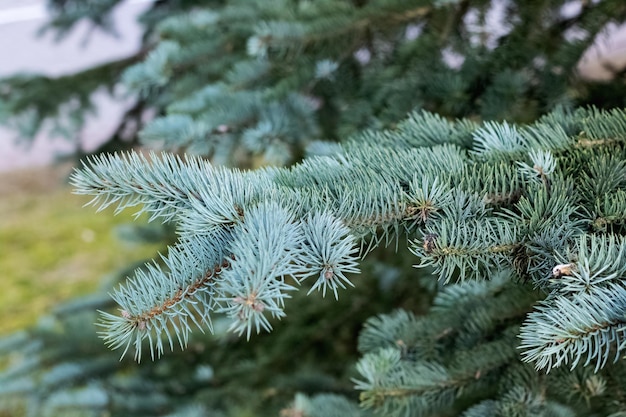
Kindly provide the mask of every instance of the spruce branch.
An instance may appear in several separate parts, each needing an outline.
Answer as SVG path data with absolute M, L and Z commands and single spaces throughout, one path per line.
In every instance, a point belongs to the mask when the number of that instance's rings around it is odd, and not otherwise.
M 478 156 L 483 158 L 494 157 L 504 153 L 520 152 L 524 149 L 522 137 L 518 131 L 517 127 L 506 122 L 499 123 L 493 122 L 486 122 L 483 126 L 475 131 L 473 135 L 474 141 L 473 152 Z
M 388 24 L 391 20 L 395 25 L 425 17 L 430 13 L 432 8 L 426 5 L 415 7 L 399 3 L 396 10 L 391 4 L 387 11 L 376 7 L 367 7 L 360 9 L 352 9 L 352 15 L 337 17 L 333 19 L 324 18 L 306 25 L 277 21 L 264 22 L 257 27 L 255 36 L 248 40 L 248 51 L 254 51 L 258 54 L 266 54 L 268 49 L 283 50 L 289 48 L 293 48 L 297 50 L 303 50 L 308 47 L 335 39 L 351 36 L 363 36 L 369 29 L 377 27 L 382 23 Z
M 370 417 L 372 414 L 360 408 L 358 404 L 354 403 L 343 396 L 332 394 L 320 394 L 310 397 L 301 393 L 297 393 L 292 405 L 288 408 L 281 410 L 280 417 Z
M 436 410 L 444 410 L 450 407 L 458 397 L 468 394 L 490 374 L 505 365 L 516 355 L 510 344 L 514 332 L 508 331 L 502 339 L 481 345 L 469 351 L 462 352 L 459 358 L 446 366 L 434 361 L 412 361 L 403 359 L 399 350 L 392 348 L 384 348 L 364 355 L 357 365 L 357 370 L 363 379 L 354 379 L 356 389 L 362 391 L 360 395 L 361 405 L 366 408 L 374 408 L 385 415 L 400 416 L 412 413 L 419 415 L 427 415 Z
M 609 231 L 615 226 L 620 226 L 626 224 L 626 191 L 622 190 L 618 190 L 613 193 L 606 194 L 598 199 L 595 204 L 595 209 L 596 217 L 593 222 L 594 228 L 599 231 Z
M 550 415 L 566 417 L 575 417 L 576 415 L 572 408 L 547 399 L 545 393 L 540 391 L 538 392 L 522 386 L 515 386 L 496 400 L 485 400 L 471 407 L 462 414 L 462 417 L 480 417 L 489 415 L 508 416 L 541 415 Z
M 325 296 L 327 289 L 332 290 L 336 299 L 338 299 L 337 288 L 345 289 L 345 284 L 354 286 L 343 273 L 358 273 L 359 269 L 355 257 L 357 249 L 355 239 L 347 227 L 327 213 L 314 215 L 310 215 L 302 225 L 304 235 L 303 248 L 303 257 L 302 261 L 305 271 L 301 276 L 301 280 L 317 275 L 317 279 L 309 291 L 309 293 L 317 289 L 322 291 L 322 295 Z
M 434 273 L 447 283 L 454 277 L 461 281 L 465 280 L 468 275 L 475 278 L 482 277 L 486 272 L 511 265 L 512 260 L 511 255 L 520 243 L 517 230 L 513 225 L 500 219 L 490 217 L 486 217 L 480 220 L 468 220 L 462 221 L 445 218 L 426 228 L 429 236 L 436 236 L 430 244 L 415 241 L 410 250 L 421 259 L 418 267 L 434 266 Z
M 360 397 L 361 405 L 366 408 L 375 408 L 386 415 L 401 415 L 411 410 L 422 412 L 451 403 L 454 398 L 454 385 L 448 382 L 449 377 L 445 368 L 438 363 L 422 362 L 415 363 L 410 366 L 402 366 L 400 352 L 396 349 L 389 348 L 366 354 L 357 364 L 357 370 L 363 379 L 355 379 L 355 389 L 362 391 Z
M 568 294 L 572 295 L 592 291 L 596 288 L 600 288 L 608 284 L 620 283 L 626 273 L 626 241 L 624 237 L 612 235 L 600 236 L 583 234 L 577 240 L 575 244 L 566 255 L 559 256 L 560 261 L 568 266 L 568 273 L 561 269 L 553 280 L 553 288 L 561 294 Z
M 413 224 L 409 226 L 409 230 L 414 228 L 420 224 L 424 224 L 440 217 L 442 208 L 451 204 L 452 195 L 447 187 L 440 184 L 437 177 L 431 182 L 428 177 L 422 177 L 420 181 L 416 176 L 409 186 L 408 198 L 409 202 L 408 206 L 406 210 L 407 214 L 405 220 L 413 221 Z
M 620 0 L 570 1 L 363 0 L 275 1 L 152 1 L 142 19 L 145 44 L 136 56 L 68 77 L 16 77 L 0 83 L 2 118 L 33 133 L 42 121 L 61 115 L 52 128 L 74 134 L 91 105 L 90 93 L 99 85 L 116 86 L 120 80 L 141 99 L 114 134 L 123 138 L 137 135 L 143 144 L 190 157 L 129 154 L 93 158 L 71 177 L 78 193 L 90 195 L 95 207 L 136 208 L 177 234 L 178 242 L 156 262 L 140 268 L 112 293 L 119 310 L 102 312 L 101 334 L 108 345 L 141 359 L 148 344 L 153 358 L 191 342 L 192 331 L 223 327 L 247 337 L 273 328 L 289 313 L 296 323 L 273 338 L 278 342 L 255 347 L 226 338 L 198 338 L 187 355 L 169 355 L 159 366 L 128 374 L 125 363 L 95 342 L 85 349 L 92 310 L 111 308 L 101 297 L 62 307 L 26 336 L 0 343 L 0 363 L 18 357 L 0 377 L 0 415 L 4 398 L 27 397 L 29 415 L 84 414 L 196 416 L 233 413 L 228 395 L 246 396 L 245 410 L 286 400 L 280 396 L 301 386 L 311 395 L 298 395 L 283 417 L 463 415 L 543 416 L 618 415 L 626 408 L 626 366 L 606 363 L 624 353 L 626 226 L 626 110 L 572 109 L 584 102 L 623 106 L 624 80 L 598 85 L 577 77 L 575 65 L 603 27 L 626 18 L 626 3 Z M 335 362 L 324 365 L 305 354 L 307 333 L 348 359 L 344 341 L 355 335 L 355 318 L 398 299 L 406 309 L 368 319 L 358 343 L 362 358 L 356 383 L 367 411 L 336 395 L 314 395 L 314 390 L 348 388 L 298 372 L 304 368 L 343 374 Z M 85 18 L 105 27 L 116 0 L 52 0 L 54 25 L 64 30 Z M 313 292 L 353 298 L 349 309 L 326 320 L 311 320 L 311 311 L 322 316 L 329 300 L 308 297 L 310 305 L 288 308 Z M 405 248 L 404 239 L 418 260 L 371 251 L 382 244 Z M 250 396 L 267 379 L 257 365 L 268 364 L 277 389 Z M 503 32 L 491 35 L 486 24 L 499 9 Z M 401 270 L 412 263 L 432 266 L 411 279 Z M 364 256 L 371 273 L 367 280 L 355 279 Z M 299 365 L 284 384 L 280 364 Z M 307 152 L 313 155 L 290 168 L 266 167 L 294 162 Z M 303 148 L 320 137 L 337 143 Z M 265 167 L 248 172 L 217 166 Z M 204 403 L 196 408 L 183 405 L 192 397 Z M 297 344 L 296 354 L 283 354 L 289 344 Z M 429 313 L 421 315 L 424 301 L 433 302 Z M 533 123 L 539 112 L 560 108 Z M 145 108 L 160 116 L 146 122 Z M 402 290 L 423 291 L 416 300 Z M 76 321 L 81 309 L 90 317 Z M 338 333 L 327 341 L 328 328 Z
M 548 372 L 553 368 L 566 364 L 572 369 L 583 361 L 585 366 L 595 361 L 596 372 L 607 364 L 610 357 L 617 361 L 626 345 L 626 289 L 618 284 L 609 284 L 604 287 L 581 293 L 573 297 L 558 296 L 550 297 L 539 305 L 534 312 L 530 313 L 520 331 L 522 358 L 527 362 L 534 362 L 537 369 L 544 369 Z
M 102 210 L 112 205 L 117 205 L 116 212 L 138 205 L 143 205 L 138 214 L 144 211 L 151 214 L 150 220 L 163 217 L 163 222 L 173 220 L 177 214 L 176 208 L 184 208 L 189 206 L 189 197 L 194 193 L 194 189 L 187 181 L 191 178 L 188 172 L 186 176 L 182 174 L 188 167 L 180 158 L 166 155 L 162 159 L 154 158 L 154 165 L 143 155 L 136 153 L 118 154 L 110 156 L 95 156 L 91 158 L 91 164 L 83 164 L 83 170 L 74 172 L 71 181 L 76 194 L 95 196 L 88 204 L 99 206 L 97 210 Z
M 145 213 L 151 214 L 149 220 L 160 219 L 164 222 L 182 219 L 181 213 L 202 210 L 203 224 L 193 223 L 194 217 L 186 220 L 193 222 L 190 226 L 199 227 L 196 232 L 209 231 L 223 223 L 235 222 L 238 217 L 237 205 L 249 200 L 254 192 L 244 185 L 248 178 L 235 170 L 215 167 L 200 158 L 189 157 L 184 160 L 171 154 L 164 154 L 161 158 L 152 153 L 148 158 L 136 152 L 94 156 L 83 164 L 83 169 L 74 171 L 71 180 L 77 194 L 94 196 L 88 204 L 97 206 L 99 211 L 115 204 L 117 213 L 129 207 L 142 206 L 135 215 Z M 232 199 L 228 206 L 223 200 L 228 198 Z
M 137 62 L 144 57 L 143 49 L 132 56 L 115 61 L 108 62 L 80 72 L 54 77 L 42 75 L 20 74 L 0 79 L 0 99 L 2 103 L 0 114 L 0 122 L 16 130 L 23 141 L 31 141 L 39 131 L 44 130 L 50 135 L 76 140 L 76 131 L 82 127 L 89 114 L 94 112 L 93 93 L 103 88 L 113 96 L 116 81 L 124 68 Z M 126 113 L 127 117 L 133 112 L 132 108 Z
M 272 326 L 264 315 L 268 313 L 275 318 L 283 317 L 284 300 L 289 297 L 288 292 L 296 289 L 292 284 L 296 282 L 296 275 L 302 271 L 303 232 L 290 213 L 275 203 L 266 203 L 251 209 L 247 212 L 245 221 L 233 230 L 233 242 L 228 246 L 231 253 L 236 254 L 236 258 L 231 263 L 231 268 L 225 272 L 218 286 L 221 297 L 217 300 L 224 304 L 218 310 L 234 320 L 231 329 L 240 334 L 245 333 L 249 340 L 253 328 L 257 333 L 262 329 L 270 331 Z
M 602 151 L 577 149 L 575 142 L 545 137 L 556 131 L 575 137 L 577 117 L 591 117 L 588 123 L 612 126 L 616 113 L 581 110 L 544 119 L 528 128 L 492 122 L 480 127 L 458 121 L 453 123 L 422 113 L 413 115 L 394 130 L 363 134 L 335 148 L 336 154 L 308 158 L 291 168 L 265 168 L 250 172 L 216 168 L 200 158 L 183 159 L 167 155 L 150 159 L 134 154 L 98 158 L 72 177 L 79 192 L 94 195 L 93 205 L 126 207 L 143 204 L 152 217 L 175 221 L 181 241 L 164 260 L 169 273 L 153 265 L 116 293 L 123 315 L 111 320 L 114 335 L 107 339 L 112 346 L 138 349 L 146 338 L 157 356 L 164 350 L 160 337 L 171 345 L 176 338 L 183 347 L 193 323 L 207 327 L 209 312 L 222 313 L 233 320 L 231 330 L 249 337 L 254 331 L 271 330 L 273 319 L 281 319 L 289 294 L 314 276 L 308 291 L 334 292 L 352 285 L 349 275 L 358 272 L 358 259 L 374 247 L 406 233 L 413 243 L 409 250 L 420 258 L 418 266 L 432 266 L 442 282 L 472 278 L 504 288 L 490 296 L 502 306 L 486 304 L 479 308 L 474 305 L 480 297 L 462 293 L 469 302 L 465 318 L 434 309 L 440 323 L 424 333 L 431 341 L 420 347 L 400 346 L 418 336 L 408 333 L 383 346 L 398 348 L 408 357 L 432 359 L 440 337 L 472 349 L 486 335 L 527 312 L 533 301 L 543 297 L 525 288 L 514 290 L 501 282 L 502 276 L 516 271 L 550 294 L 529 317 L 521 336 L 542 335 L 540 328 L 554 316 L 561 317 L 568 308 L 583 308 L 579 316 L 567 317 L 561 327 L 546 328 L 545 340 L 523 339 L 524 358 L 543 367 L 578 361 L 589 351 L 588 360 L 604 362 L 606 357 L 588 347 L 598 342 L 617 350 L 618 343 L 607 342 L 619 329 L 619 305 L 596 307 L 608 288 L 620 292 L 619 281 L 626 268 L 612 260 L 623 256 L 623 242 L 618 238 L 579 240 L 588 226 L 591 200 L 580 194 L 580 189 L 598 189 L 594 181 L 605 177 L 609 167 L 620 168 L 619 157 L 598 157 Z M 210 262 L 191 273 L 193 247 L 205 239 L 214 240 Z M 451 131 L 450 137 L 475 137 L 475 149 L 465 149 L 442 138 Z M 555 264 L 575 264 L 567 274 L 552 275 Z M 435 126 L 432 137 L 418 131 L 419 121 Z M 197 294 L 203 282 L 203 300 L 187 299 L 185 294 Z M 621 192 L 624 181 L 615 178 L 609 188 Z M 217 265 L 223 267 L 208 282 L 202 279 Z M 587 332 L 561 337 L 579 324 Z M 541 349 L 552 342 L 559 346 L 549 353 Z M 418 133 L 416 146 L 410 145 L 410 132 Z M 563 162 L 568 152 L 576 156 L 575 162 Z M 519 165 L 529 155 L 532 165 Z M 381 146 L 375 146 L 374 137 L 382 138 Z M 363 248 L 367 238 L 371 238 L 369 247 Z M 359 147 L 359 137 L 368 144 Z M 395 137 L 401 146 L 392 146 Z M 492 173 L 497 179 L 483 178 Z M 554 342 L 566 338 L 568 343 Z
M 453 177 L 450 182 L 458 183 L 459 188 L 483 197 L 483 201 L 487 206 L 494 207 L 509 207 L 518 202 L 522 195 L 523 191 L 523 183 L 519 175 L 518 169 L 509 163 L 502 161 L 497 161 L 493 163 L 468 163 L 462 171 Z
M 626 135 L 626 111 L 622 109 L 614 109 L 607 111 L 602 111 L 590 106 L 579 118 L 579 132 L 577 144 L 582 147 L 600 146 L 615 143 L 623 142 Z
M 112 296 L 119 306 L 120 316 L 101 311 L 103 330 L 101 335 L 107 345 L 113 349 L 124 348 L 122 356 L 133 346 L 136 361 L 141 361 L 142 341 L 148 340 L 152 359 L 159 356 L 164 352 L 163 337 L 173 350 L 174 340 L 178 340 L 180 347 L 186 348 L 192 323 L 202 330 L 204 327 L 213 328 L 209 313 L 215 308 L 216 300 L 214 295 L 216 277 L 231 264 L 223 249 L 228 237 L 225 233 L 206 236 L 202 239 L 182 241 L 176 246 L 170 248 L 167 256 L 163 258 L 164 268 L 156 263 L 148 265 L 145 270 L 139 269 L 127 283 L 115 290 Z

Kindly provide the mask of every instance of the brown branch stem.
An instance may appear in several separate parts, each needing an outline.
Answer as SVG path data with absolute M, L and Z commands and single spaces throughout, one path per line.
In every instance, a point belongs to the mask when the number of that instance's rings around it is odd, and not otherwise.
M 191 299 L 197 291 L 203 287 L 213 284 L 216 276 L 220 274 L 222 270 L 230 266 L 229 260 L 224 260 L 222 263 L 215 266 L 185 288 L 179 288 L 174 295 L 164 301 L 160 304 L 145 312 L 140 315 L 133 316 L 129 316 L 128 320 L 132 322 L 139 329 L 145 328 L 145 323 L 162 314 L 177 304 L 185 299 Z

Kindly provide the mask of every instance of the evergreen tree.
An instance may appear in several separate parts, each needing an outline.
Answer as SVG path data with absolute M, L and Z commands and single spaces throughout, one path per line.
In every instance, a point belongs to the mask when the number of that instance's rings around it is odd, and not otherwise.
M 154 107 L 161 114 L 138 133 L 144 144 L 195 155 L 126 153 L 93 156 L 71 178 L 78 193 L 92 195 L 95 207 L 136 208 L 156 222 L 175 226 L 176 240 L 161 259 L 136 269 L 131 278 L 111 290 L 116 307 L 107 296 L 96 295 L 65 305 L 34 329 L 3 339 L 0 349 L 11 361 L 0 380 L 8 411 L 23 408 L 32 415 L 247 415 L 321 416 L 346 415 L 508 415 L 547 416 L 618 415 L 626 409 L 622 388 L 626 375 L 621 357 L 625 342 L 626 112 L 574 106 L 598 101 L 623 107 L 623 81 L 609 84 L 615 95 L 575 77 L 575 62 L 607 22 L 623 20 L 626 6 L 622 1 L 581 2 L 576 14 L 563 15 L 564 2 L 370 1 L 239 1 L 220 2 L 160 1 L 146 14 L 146 57 L 124 71 L 121 79 L 140 96 L 140 107 Z M 4 90 L 10 113 L 34 112 L 36 123 L 58 113 L 45 113 L 38 97 L 47 87 L 16 86 L 14 78 Z M 64 29 L 85 15 L 106 26 L 103 14 L 118 1 L 94 2 L 95 9 L 57 0 L 59 14 L 52 24 Z M 502 34 L 486 33 L 482 21 L 502 4 Z M 101 335 L 112 352 L 84 330 L 98 308 Z M 275 166 L 299 160 L 307 149 L 309 156 L 287 169 Z M 132 359 L 162 357 L 157 362 L 134 364 Z M 220 165 L 258 166 L 252 171 Z M 358 361 L 352 370 L 358 333 Z M 75 89 L 88 98 L 90 87 Z
M 449 117 L 473 117 L 530 122 L 556 106 L 595 104 L 602 107 L 624 106 L 625 84 L 589 82 L 577 76 L 576 64 L 606 24 L 623 22 L 626 7 L 621 0 L 584 1 L 388 0 L 258 0 L 157 0 L 140 19 L 145 28 L 143 47 L 133 56 L 55 79 L 33 75 L 18 75 L 0 82 L 0 117 L 16 127 L 29 139 L 39 129 L 51 126 L 54 133 L 69 135 L 84 122 L 85 113 L 92 109 L 91 93 L 102 86 L 116 92 L 120 85 L 136 96 L 136 105 L 128 111 L 105 149 L 126 148 L 139 139 L 143 144 L 205 156 L 220 164 L 251 165 L 247 153 L 261 154 L 266 161 L 279 164 L 297 161 L 306 147 L 316 150 L 313 140 L 339 140 L 366 128 L 389 127 L 417 107 Z M 53 19 L 46 28 L 64 36 L 80 19 L 89 19 L 93 24 L 114 32 L 114 24 L 106 15 L 122 0 L 48 0 Z M 160 116 L 143 126 L 148 110 L 155 111 Z

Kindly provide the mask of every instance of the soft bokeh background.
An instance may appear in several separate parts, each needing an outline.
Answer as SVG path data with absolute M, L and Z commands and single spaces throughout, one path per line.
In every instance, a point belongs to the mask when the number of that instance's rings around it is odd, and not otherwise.
M 45 0 L 0 0 L 0 51 L 3 57 L 0 61 L 0 78 L 22 72 L 37 73 L 52 76 L 58 76 L 83 70 L 94 65 L 126 57 L 140 49 L 141 30 L 135 20 L 149 4 L 150 0 L 128 0 L 115 10 L 113 19 L 116 23 L 117 34 L 106 33 L 84 22 L 73 29 L 70 34 L 60 42 L 56 42 L 52 30 L 38 37 L 37 33 L 46 20 Z M 98 93 L 95 99 L 98 107 L 98 114 L 90 118 L 89 123 L 70 141 L 59 138 L 50 139 L 43 134 L 38 136 L 30 147 L 25 147 L 25 143 L 20 144 L 13 140 L 16 134 L 0 126 L 0 171 L 12 170 L 16 168 L 38 166 L 50 164 L 56 155 L 73 150 L 78 139 L 88 150 L 97 146 L 111 134 L 128 103 L 124 102 L 121 97 L 115 98 L 103 91 Z
M 79 141 L 85 150 L 93 149 L 109 136 L 129 103 L 123 97 L 113 97 L 103 91 L 96 94 L 98 114 L 90 118 L 86 126 L 71 139 L 51 138 L 41 134 L 32 143 L 16 140 L 16 133 L 0 126 L 0 277 L 2 288 L 0 292 L 0 335 L 32 323 L 57 303 L 74 295 L 88 292 L 96 288 L 103 274 L 128 266 L 129 262 L 154 255 L 156 248 L 148 246 L 134 246 L 116 239 L 113 227 L 130 221 L 132 212 L 116 216 L 96 214 L 95 210 L 82 207 L 89 200 L 72 194 L 66 182 L 72 165 L 54 163 L 57 157 L 73 151 Z M 140 48 L 141 33 L 135 19 L 150 3 L 145 0 L 128 0 L 114 11 L 117 32 L 116 36 L 91 27 L 86 23 L 78 25 L 62 42 L 56 42 L 52 32 L 42 36 L 36 35 L 47 17 L 44 0 L 0 0 L 0 71 L 0 77 L 22 72 L 39 73 L 57 76 L 81 70 L 96 64 L 126 57 Z
M 85 199 L 73 195 L 65 183 L 72 165 L 53 163 L 58 157 L 80 148 L 86 151 L 97 148 L 111 133 L 132 101 L 122 96 L 112 97 L 105 91 L 96 92 L 97 114 L 90 117 L 87 124 L 70 139 L 51 138 L 41 134 L 29 144 L 15 140 L 16 133 L 0 126 L 0 269 L 2 284 L 0 295 L 0 335 L 30 323 L 55 304 L 74 295 L 87 292 L 95 288 L 103 274 L 128 265 L 132 261 L 153 255 L 156 247 L 132 246 L 119 241 L 111 231 L 115 225 L 130 221 L 131 212 L 119 216 L 95 214 L 93 209 L 84 209 Z M 26 72 L 57 76 L 82 70 L 93 65 L 130 56 L 140 48 L 141 32 L 136 20 L 152 0 L 128 0 L 115 9 L 113 18 L 118 32 L 113 35 L 94 28 L 86 23 L 80 24 L 60 43 L 56 42 L 53 32 L 38 37 L 37 32 L 47 19 L 45 0 L 0 0 L 0 77 Z M 580 63 L 580 70 L 586 77 L 604 79 L 611 74 L 610 68 L 622 68 L 626 63 L 626 27 L 611 27 Z

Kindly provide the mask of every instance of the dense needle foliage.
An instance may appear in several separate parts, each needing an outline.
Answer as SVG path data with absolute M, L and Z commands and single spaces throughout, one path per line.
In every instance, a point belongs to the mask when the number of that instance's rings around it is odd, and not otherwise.
M 138 100 L 125 120 L 137 130 L 120 129 L 109 145 L 135 143 L 168 152 L 100 154 L 87 158 L 71 179 L 77 193 L 91 195 L 94 207 L 134 208 L 174 230 L 174 242 L 160 258 L 133 271 L 106 295 L 96 295 L 62 306 L 38 327 L 2 340 L 9 364 L 0 379 L 7 409 L 47 415 L 247 415 L 322 416 L 369 415 L 558 416 L 617 415 L 626 409 L 626 369 L 621 358 L 626 345 L 626 118 L 623 79 L 600 85 L 578 77 L 574 66 L 605 25 L 625 19 L 626 4 L 620 1 L 575 2 L 475 1 L 173 1 L 157 1 L 145 15 L 145 48 L 136 56 L 101 68 L 102 84 L 122 83 Z M 82 109 L 63 114 L 63 102 L 88 102 L 97 80 L 82 73 L 57 80 L 10 78 L 0 90 L 5 112 L 32 132 L 48 119 L 79 125 Z M 109 28 L 106 14 L 118 1 L 86 2 L 54 0 L 51 27 L 61 33 L 82 17 Z M 109 350 L 84 326 L 94 321 Z M 159 116 L 144 123 L 147 110 Z

